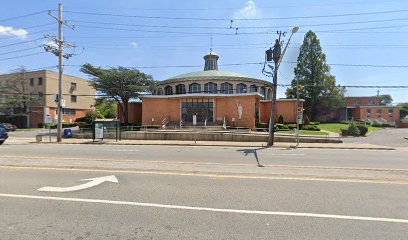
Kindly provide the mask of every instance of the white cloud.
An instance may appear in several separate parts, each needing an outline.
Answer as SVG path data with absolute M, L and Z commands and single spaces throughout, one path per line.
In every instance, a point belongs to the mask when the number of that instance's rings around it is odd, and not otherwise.
M 252 0 L 250 0 L 246 2 L 246 6 L 242 8 L 234 13 L 234 18 L 238 19 L 241 18 L 252 18 L 256 17 L 258 12 L 257 9 L 255 2 Z
M 138 43 L 134 42 L 131 42 L 130 44 L 133 48 L 137 48 L 138 47 Z
M 58 48 L 57 42 L 56 44 L 54 41 L 44 41 L 43 44 L 51 47 Z
M 27 37 L 28 32 L 24 29 L 10 27 L 6 26 L 1 26 L 0 24 L 0 36 L 14 36 L 19 38 L 24 39 Z

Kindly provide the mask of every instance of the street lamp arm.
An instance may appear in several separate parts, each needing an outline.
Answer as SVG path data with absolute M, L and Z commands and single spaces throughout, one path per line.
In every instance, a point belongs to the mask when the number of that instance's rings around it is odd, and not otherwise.
M 287 42 L 283 51 L 277 64 L 276 68 L 279 69 L 279 67 L 281 63 L 287 49 L 291 39 L 294 34 L 295 33 L 291 33 L 290 38 L 289 36 L 288 42 Z

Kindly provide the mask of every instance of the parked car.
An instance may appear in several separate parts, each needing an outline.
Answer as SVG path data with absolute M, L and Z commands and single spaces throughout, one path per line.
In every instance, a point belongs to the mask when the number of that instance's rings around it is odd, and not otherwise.
M 1 126 L 7 130 L 8 132 L 10 131 L 14 131 L 18 128 L 14 125 L 9 123 L 0 123 L 0 127 Z
M 0 126 L 0 145 L 3 144 L 8 137 L 8 135 L 7 131 L 4 127 Z

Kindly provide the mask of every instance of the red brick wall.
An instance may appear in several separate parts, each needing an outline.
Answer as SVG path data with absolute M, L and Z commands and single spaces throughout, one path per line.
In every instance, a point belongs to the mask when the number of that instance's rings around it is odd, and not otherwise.
M 380 104 L 380 98 L 376 96 L 372 96 L 374 97 L 367 97 L 361 98 L 363 97 L 358 98 L 348 97 L 346 99 L 346 106 L 370 106 L 370 99 L 375 99 L 375 104 L 371 106 L 379 106 Z M 357 105 L 354 104 L 354 100 L 358 100 L 359 102 L 359 104 Z
M 296 101 L 277 101 L 276 114 L 277 112 L 275 121 L 277 121 L 279 116 L 282 115 L 286 123 L 296 123 Z M 267 101 L 269 102 L 260 102 L 260 122 L 263 123 L 268 123 L 269 121 L 271 110 L 271 101 Z M 300 106 L 303 107 L 303 102 L 300 102 Z
M 128 123 L 130 124 L 141 125 L 142 123 L 142 103 L 140 102 L 136 103 L 129 103 L 128 106 Z M 118 118 L 119 118 L 121 123 L 124 123 L 124 120 L 122 112 L 120 107 L 118 105 Z
M 215 120 L 219 120 L 224 118 L 225 115 L 227 123 L 230 126 L 251 128 L 255 128 L 255 105 L 259 98 L 260 97 L 254 96 L 239 96 L 217 97 L 215 100 Z M 239 118 L 237 107 L 237 100 L 239 104 L 241 104 L 243 108 L 242 119 Z M 235 118 L 234 123 L 231 119 Z
M 400 118 L 400 112 L 398 107 L 390 107 L 385 106 L 383 107 L 377 107 L 369 108 L 363 107 L 359 108 L 355 108 L 353 112 L 354 120 L 361 120 L 369 118 L 372 119 L 377 119 L 382 118 L 390 122 L 394 122 L 399 120 Z M 391 108 L 394 110 L 392 118 L 389 114 L 387 110 Z M 371 112 L 370 117 L 367 116 L 367 109 L 371 109 Z M 381 114 L 379 117 L 377 114 L 377 110 L 381 108 Z
M 143 98 L 142 109 L 142 125 L 161 125 L 162 121 L 167 117 L 169 117 L 169 120 L 173 122 L 180 122 L 180 103 L 181 99 L 175 98 Z M 151 119 L 154 118 L 154 121 Z

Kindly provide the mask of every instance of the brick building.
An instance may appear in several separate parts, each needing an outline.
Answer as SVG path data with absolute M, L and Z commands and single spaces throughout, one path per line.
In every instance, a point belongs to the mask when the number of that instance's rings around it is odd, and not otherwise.
M 18 114 L 14 117 L 24 117 L 24 121 L 15 122 L 19 127 L 28 127 L 33 128 L 37 127 L 39 123 L 44 123 L 46 118 L 51 118 L 52 121 L 57 121 L 57 105 L 55 101 L 55 97 L 58 92 L 58 73 L 46 70 L 39 70 L 41 71 L 26 72 L 24 75 L 24 81 L 26 86 L 24 90 L 26 94 L 30 94 L 38 96 L 36 101 L 29 109 L 29 113 L 24 116 L 18 116 Z M 63 98 L 65 101 L 65 106 L 63 109 L 63 122 L 73 122 L 76 118 L 83 117 L 87 111 L 94 109 L 96 92 L 94 88 L 90 86 L 88 80 L 67 75 L 63 75 Z M 17 72 L 16 74 L 10 74 L 0 75 L 0 84 L 4 87 L 11 84 L 15 84 Z M 0 100 L 0 105 L 5 102 L 4 95 L 2 100 Z M 11 116 L 1 116 L 6 118 Z
M 370 97 L 345 97 L 346 103 L 346 112 L 345 112 L 347 120 L 365 120 L 370 119 L 368 120 L 375 121 L 388 122 L 394 124 L 399 121 L 400 117 L 400 112 L 398 107 L 392 106 L 380 105 L 380 96 L 372 96 Z
M 133 123 L 139 125 L 163 125 L 163 123 L 177 125 L 181 122 L 183 125 L 212 126 L 222 126 L 225 122 L 228 126 L 248 128 L 255 128 L 257 122 L 264 123 L 268 123 L 271 109 L 272 89 L 273 85 L 270 82 L 249 77 L 238 73 L 219 70 L 217 62 L 219 56 L 211 51 L 204 58 L 205 62 L 204 71 L 200 71 L 188 73 L 176 76 L 163 81 L 159 82 L 157 92 L 151 95 L 146 95 L 142 97 L 142 103 L 131 103 L 129 107 L 129 123 Z M 277 105 L 277 117 L 282 114 L 285 122 L 292 123 L 296 123 L 296 99 L 279 99 Z

